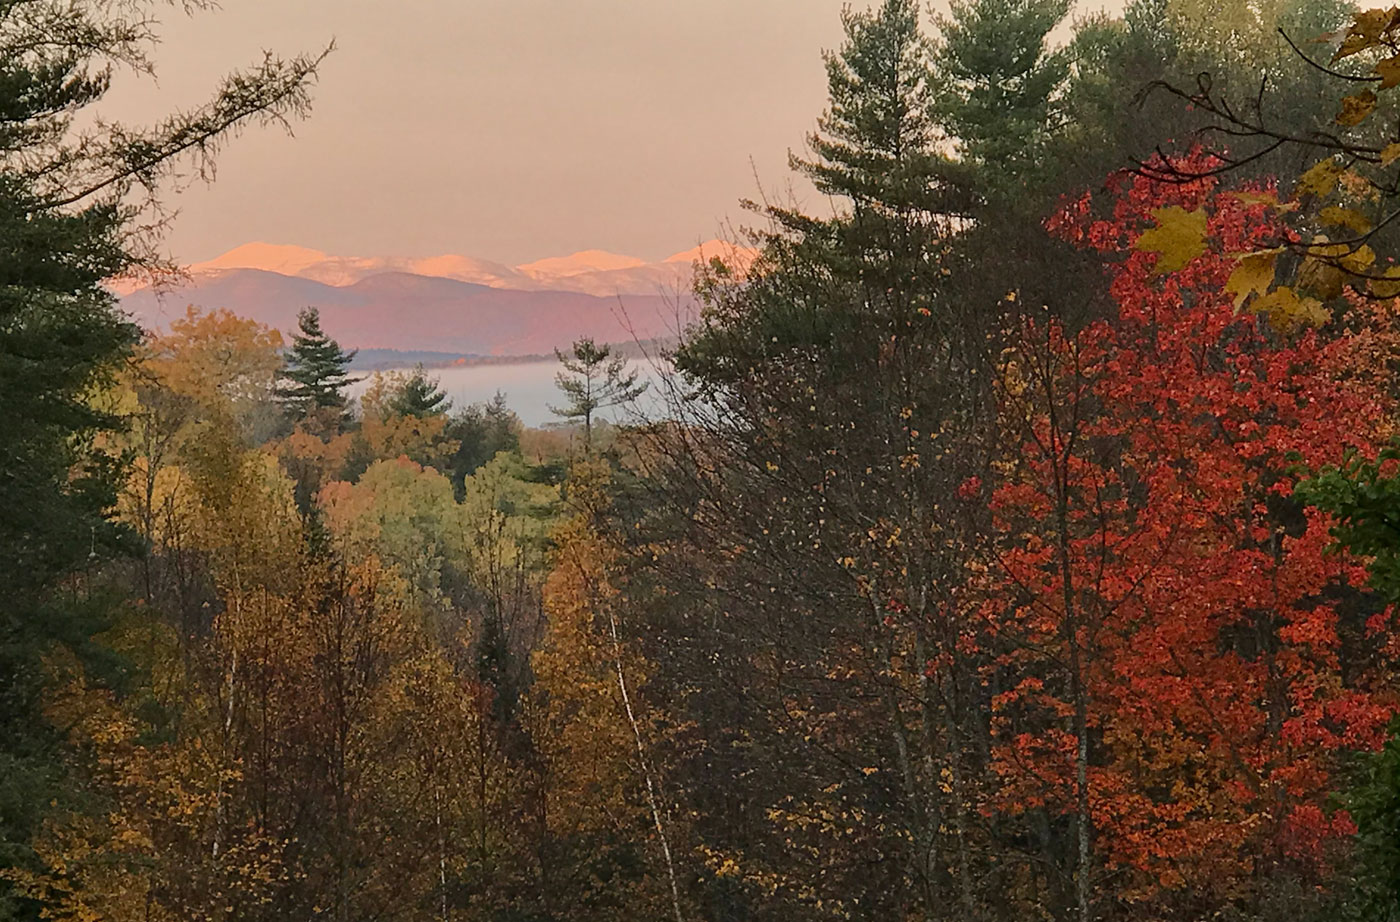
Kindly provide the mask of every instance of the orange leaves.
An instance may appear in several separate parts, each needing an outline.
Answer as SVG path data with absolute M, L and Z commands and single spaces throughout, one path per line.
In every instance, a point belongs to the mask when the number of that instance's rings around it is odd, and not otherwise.
M 1134 227 L 1169 228 L 1133 245 L 1158 257 L 1116 262 L 1112 284 L 1117 314 L 1072 336 L 1027 335 L 1019 367 L 1036 376 L 1002 410 L 1025 413 L 1013 473 L 993 491 L 992 506 L 1008 550 L 999 561 L 1014 590 L 1004 595 L 997 635 L 1021 646 L 1003 661 L 993 705 L 999 743 L 997 770 L 1012 796 L 1068 814 L 1077 808 L 1071 742 L 1077 687 L 1096 743 L 1087 792 L 1102 860 L 1123 872 L 1123 888 L 1149 912 L 1167 889 L 1221 894 L 1251 886 L 1255 855 L 1284 847 L 1305 861 L 1348 829 L 1347 819 L 1326 813 L 1341 749 L 1376 746 L 1392 708 L 1371 693 L 1370 677 L 1340 669 L 1343 610 L 1327 600 L 1359 576 L 1355 559 L 1326 554 L 1328 521 L 1288 511 L 1297 458 L 1312 464 L 1375 448 L 1390 403 L 1378 380 L 1351 367 L 1363 350 L 1344 332 L 1278 337 L 1255 314 L 1279 326 L 1321 322 L 1322 302 L 1290 286 L 1276 287 L 1278 215 L 1267 194 L 1221 195 L 1154 186 L 1142 179 L 1119 201 L 1115 220 L 1085 231 L 1089 216 L 1065 218 L 1063 236 L 1083 242 L 1130 238 Z M 1324 240 L 1312 244 L 1316 261 L 1363 267 L 1375 259 L 1367 248 Z M 1337 206 L 1325 219 L 1354 233 L 1365 227 L 1363 216 Z M 1329 168 L 1313 175 L 1320 189 L 1339 180 Z

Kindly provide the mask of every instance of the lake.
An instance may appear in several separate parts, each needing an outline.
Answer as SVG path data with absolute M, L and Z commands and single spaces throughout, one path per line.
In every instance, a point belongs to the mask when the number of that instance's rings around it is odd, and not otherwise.
M 504 364 L 479 364 L 424 369 L 429 376 L 437 378 L 456 408 L 491 400 L 498 391 L 505 395 L 507 405 L 517 414 L 525 425 L 535 427 L 560 419 L 549 411 L 549 404 L 559 405 L 563 399 L 555 383 L 555 376 L 563 368 L 555 359 Z M 644 360 L 630 362 L 630 367 L 638 371 L 640 380 L 654 380 L 657 376 L 656 370 Z M 642 410 L 653 413 L 658 407 L 654 385 L 639 401 Z M 373 373 L 363 373 L 365 379 L 351 386 L 348 392 L 358 398 L 368 387 Z M 608 419 L 617 419 L 619 411 L 610 408 L 599 414 Z M 394 369 L 409 373 L 413 369 Z

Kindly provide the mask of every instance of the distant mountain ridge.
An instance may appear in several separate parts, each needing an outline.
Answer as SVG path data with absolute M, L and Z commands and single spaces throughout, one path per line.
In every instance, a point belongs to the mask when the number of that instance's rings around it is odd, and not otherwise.
M 493 356 L 547 354 L 587 335 L 603 343 L 672 338 L 690 319 L 694 304 L 689 292 L 695 262 L 718 257 L 740 269 L 748 266 L 753 251 L 712 240 L 655 264 L 596 249 L 515 266 L 453 254 L 426 258 L 340 257 L 298 246 L 250 243 L 188 268 L 188 278 L 160 289 L 115 287 L 127 312 L 147 329 L 162 330 L 191 304 L 206 310 L 224 308 L 290 334 L 302 307 L 317 306 L 325 329 L 346 347 Z
M 163 330 L 191 304 L 207 310 L 224 308 L 290 334 L 296 328 L 297 312 L 310 305 L 319 308 L 324 329 L 347 347 L 442 352 L 471 355 L 543 355 L 586 335 L 604 343 L 669 337 L 690 318 L 691 299 L 644 295 L 620 295 L 609 298 L 569 291 L 523 291 L 400 272 L 372 274 L 350 285 L 339 286 L 257 269 L 224 269 L 214 274 L 196 276 L 190 284 L 161 293 L 145 287 L 122 298 L 122 306 L 143 328 Z
M 458 254 L 446 254 L 427 258 L 338 256 L 299 246 L 256 242 L 242 245 L 211 260 L 188 267 L 193 280 L 233 269 L 254 269 L 317 281 L 339 287 L 353 284 L 371 275 L 394 272 L 444 278 L 513 290 L 559 290 L 604 296 L 673 293 L 678 288 L 688 288 L 694 264 L 718 257 L 743 269 L 751 262 L 753 250 L 720 240 L 711 240 L 652 264 L 634 257 L 594 249 L 513 266 Z

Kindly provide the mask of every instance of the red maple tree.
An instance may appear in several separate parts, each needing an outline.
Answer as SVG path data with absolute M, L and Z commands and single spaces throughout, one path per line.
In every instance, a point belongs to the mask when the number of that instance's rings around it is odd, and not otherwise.
M 994 699 L 999 812 L 1015 815 L 1035 808 L 1071 818 L 1081 859 L 1073 868 L 1083 899 L 1152 908 L 1160 918 L 1185 918 L 1207 907 L 1257 906 L 1275 869 L 1319 881 L 1335 844 L 1354 831 L 1347 815 L 1328 806 L 1343 752 L 1378 748 L 1395 705 L 1380 680 L 1393 638 L 1391 619 L 1360 592 L 1365 572 L 1357 559 L 1327 552 L 1329 521 L 1290 499 L 1300 469 L 1337 462 L 1347 450 L 1375 453 L 1391 404 L 1372 376 L 1355 372 L 1376 338 L 1365 305 L 1320 331 L 1285 333 L 1237 307 L 1224 287 L 1238 253 L 1264 248 L 1280 234 L 1266 206 L 1204 182 L 1173 186 L 1123 176 L 1111 217 L 1095 217 L 1089 196 L 1069 203 L 1049 222 L 1051 232 L 1111 257 L 1112 316 L 1072 333 L 1053 320 L 1026 320 L 1005 360 L 1002 412 L 1009 432 L 1004 480 L 989 493 L 1000 540 L 990 595 L 1002 652 L 988 681 L 1005 690 Z M 1154 210 L 1170 205 L 1206 215 L 1211 246 L 1175 273 L 1157 273 L 1155 254 L 1132 249 Z

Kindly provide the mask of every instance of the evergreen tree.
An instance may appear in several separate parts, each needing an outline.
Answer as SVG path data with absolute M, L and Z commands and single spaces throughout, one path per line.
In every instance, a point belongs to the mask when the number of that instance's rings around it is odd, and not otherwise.
M 103 100 L 116 69 L 151 70 L 153 2 L 109 3 L 96 0 L 8 0 L 0 4 L 0 432 L 0 595 L 6 600 L 0 615 L 0 919 L 37 919 L 44 908 L 13 896 L 9 874 L 34 860 L 28 841 L 52 803 L 63 798 L 63 775 L 75 761 L 60 750 L 56 730 L 39 714 L 45 653 L 61 642 L 90 656 L 89 640 L 111 613 L 98 594 L 54 591 L 60 580 L 100 565 L 124 536 L 109 518 L 121 472 L 121 460 L 101 447 L 121 421 L 93 398 L 123 365 L 138 335 L 102 281 L 155 266 L 152 212 L 162 187 L 181 172 L 203 173 L 228 136 L 252 121 L 283 123 L 306 113 L 318 59 L 269 57 L 259 69 L 230 76 L 207 104 L 174 115 L 149 128 L 93 120 L 90 108 Z
M 294 337 L 283 376 L 289 383 L 279 388 L 278 395 L 297 417 L 305 417 L 324 410 L 343 413 L 346 405 L 345 388 L 357 380 L 349 375 L 347 369 L 358 350 L 345 351 L 321 329 L 318 308 L 308 307 L 298 314 L 299 331 Z
M 592 422 L 596 411 L 631 401 L 647 390 L 649 382 L 638 382 L 638 373 L 628 369 L 625 358 L 612 356 L 609 345 L 598 346 L 590 337 L 575 341 L 569 355 L 556 349 L 556 356 L 566 369 L 556 374 L 556 384 L 569 402 L 563 407 L 550 407 L 553 413 L 569 421 L 583 421 L 585 451 L 592 451 Z
M 467 406 L 454 413 L 446 429 L 447 437 L 456 441 L 459 446 L 450 463 L 450 474 L 458 500 L 462 498 L 465 479 L 492 460 L 501 451 L 517 452 L 520 448 L 520 419 L 507 407 L 505 395 L 498 392 L 491 400 Z
M 763 252 L 746 279 L 743 298 L 732 315 L 723 301 L 731 280 L 717 275 L 704 280 L 699 294 L 710 303 L 706 316 L 678 350 L 677 366 L 711 383 L 738 381 L 748 375 L 752 362 L 803 349 L 824 353 L 824 375 L 860 374 L 881 342 L 871 326 L 889 324 L 900 331 L 912 324 L 943 337 L 959 336 L 976 328 L 960 319 L 961 303 L 941 296 L 947 274 L 943 257 L 957 233 L 974 213 L 976 201 L 961 181 L 958 167 L 940 149 L 941 134 L 933 117 L 937 97 L 931 69 L 932 48 L 921 26 L 917 0 L 885 0 L 870 12 L 844 11 L 845 43 L 825 56 L 830 100 L 808 142 L 809 157 L 792 156 L 790 165 L 839 205 L 835 215 L 820 217 L 782 206 L 762 209 L 773 229 L 755 234 Z
M 1049 47 L 1049 34 L 1066 19 L 1073 0 L 954 0 L 949 15 L 938 20 L 940 34 L 933 56 L 939 90 L 933 108 L 942 127 L 954 138 L 963 163 L 969 168 L 974 186 L 988 202 L 1003 205 L 1034 180 L 1046 181 L 1045 147 L 1060 121 L 1059 100 L 1071 67 L 1067 53 Z
M 819 130 L 807 139 L 815 160 L 792 157 L 792 167 L 809 177 L 822 192 L 849 198 L 857 213 L 866 211 L 907 213 L 916 207 L 936 214 L 958 209 L 948 198 L 953 189 L 940 180 L 947 162 L 933 147 L 939 133 L 931 117 L 936 90 L 930 78 L 930 45 L 920 26 L 917 3 L 912 0 L 885 0 L 876 12 L 845 11 L 842 17 L 848 40 L 840 52 L 825 55 L 830 97 L 828 109 L 819 120 Z
M 955 738 L 984 708 L 975 657 L 954 645 L 958 587 L 965 578 L 949 550 L 967 543 L 954 491 L 977 466 L 991 416 L 992 383 L 982 351 L 995 351 L 996 299 L 987 310 L 952 285 L 950 254 L 979 210 L 937 130 L 930 47 L 912 0 L 886 0 L 869 13 L 845 13 L 846 42 L 826 59 L 831 98 L 805 158 L 792 163 L 836 203 L 829 218 L 778 208 L 754 266 L 740 279 L 712 271 L 699 288 L 706 308 L 675 356 L 688 385 L 671 411 L 683 423 L 644 432 L 655 441 L 640 453 L 657 467 L 648 501 L 669 549 L 648 548 L 637 564 L 678 596 L 714 605 L 701 617 L 657 599 L 654 621 L 637 633 L 664 639 L 645 651 L 711 745 L 702 770 L 734 780 L 722 790 L 703 789 L 689 806 L 701 841 L 721 840 L 756 815 L 772 818 L 773 828 L 744 838 L 743 859 L 777 881 L 769 894 L 725 880 L 707 891 L 715 918 L 805 918 L 799 905 L 839 899 L 848 916 L 864 918 L 985 918 L 977 883 L 991 873 L 972 843 L 982 841 L 967 782 L 985 770 Z M 902 625 L 873 596 L 873 586 L 896 587 L 912 600 Z M 920 664 L 938 659 L 940 690 L 897 664 L 896 647 Z M 747 651 L 770 648 L 777 668 L 766 676 Z M 831 830 L 796 817 L 842 816 Z M 818 723 L 822 747 L 807 746 Z M 867 766 L 855 778 L 843 773 L 849 765 Z
M 420 363 L 415 369 L 392 394 L 389 401 L 389 410 L 398 415 L 422 418 L 442 415 L 450 409 L 451 403 L 447 395 L 440 387 L 439 379 L 428 376 Z

